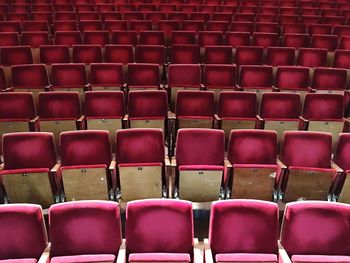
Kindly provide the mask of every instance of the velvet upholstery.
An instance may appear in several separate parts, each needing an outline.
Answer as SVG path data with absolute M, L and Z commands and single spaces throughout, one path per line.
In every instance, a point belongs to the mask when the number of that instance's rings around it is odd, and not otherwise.
M 170 63 L 175 64 L 196 64 L 200 62 L 200 51 L 199 46 L 195 45 L 189 45 L 191 44 L 186 45 L 184 44 L 182 45 L 172 45 L 171 48 Z
M 8 65 L 6 66 L 13 65 L 27 64 L 31 64 L 33 63 L 33 59 L 31 51 L 30 46 L 13 46 L 9 47 L 2 47 L 0 53 L 0 60 L 2 65 Z
M 85 45 L 73 45 L 72 50 L 72 59 L 73 63 L 82 63 L 86 64 L 95 63 L 102 63 L 102 53 L 101 46 L 99 45 L 87 45 L 83 44 Z
M 139 44 L 142 45 L 163 45 L 164 43 L 164 33 L 161 31 L 144 31 L 139 33 Z M 159 15 L 165 17 L 165 14 L 159 12 Z M 151 11 L 147 14 L 150 15 Z M 141 50 L 140 52 L 142 53 Z M 138 55 L 137 57 L 139 57 Z
M 222 44 L 223 34 L 222 32 L 218 31 L 199 31 L 198 34 L 198 44 L 200 47 L 211 46 L 217 46 Z M 230 56 L 231 56 L 232 59 L 232 53 Z
M 209 244 L 212 252 L 213 258 L 217 260 L 221 258 L 230 257 L 236 257 L 238 263 L 246 260 L 239 260 L 253 256 L 249 254 L 263 254 L 250 261 L 261 261 L 265 255 L 271 258 L 271 254 L 277 254 L 278 226 L 278 208 L 277 204 L 271 202 L 252 200 L 237 199 L 231 200 L 217 201 L 212 203 L 209 227 Z M 276 258 L 272 257 L 274 262 Z
M 143 253 L 182 253 L 189 254 L 193 261 L 193 224 L 192 205 L 189 201 L 166 199 L 150 199 L 146 200 L 132 201 L 127 204 L 126 215 L 126 228 L 125 232 L 126 240 L 126 255 L 128 260 L 130 254 Z M 139 241 L 144 239 L 144 243 Z
M 137 63 L 153 63 L 161 65 L 165 65 L 165 50 L 164 46 L 160 45 L 137 45 L 135 49 L 135 59 Z
M 245 88 L 264 88 L 271 87 L 272 90 L 273 78 L 273 73 L 272 75 L 273 68 L 269 66 L 263 66 L 245 65 L 241 67 L 240 71 L 238 84 L 242 87 Z
M 140 118 L 155 117 L 159 117 L 166 118 L 167 116 L 168 108 L 167 95 L 166 91 L 159 90 L 155 91 L 129 91 L 128 102 L 129 107 L 128 110 L 129 118 Z
M 238 46 L 236 49 L 235 63 L 238 65 L 261 65 L 263 61 L 263 54 L 264 50 L 263 47 L 251 46 Z
M 225 91 L 220 93 L 219 97 L 218 108 L 217 113 L 220 118 L 256 118 L 257 110 L 257 96 L 255 92 L 245 92 Z
M 337 148 L 334 155 L 334 159 L 335 163 L 339 166 L 345 171 L 346 171 L 350 170 L 350 161 L 349 157 L 350 151 L 350 134 L 346 133 L 341 133 L 338 140 Z
M 231 164 L 276 164 L 277 154 L 277 134 L 275 131 L 261 130 L 255 130 L 232 130 L 230 134 L 230 138 L 229 142 L 228 147 L 227 157 Z
M 176 109 L 176 116 L 181 117 L 188 117 L 192 116 L 205 117 L 209 117 L 213 118 L 214 114 L 214 92 L 208 91 L 189 91 L 181 90 L 177 92 Z
M 210 65 L 205 65 L 203 71 L 203 83 L 206 88 L 235 88 L 235 86 L 237 79 L 237 67 L 234 65 L 224 65 L 212 64 Z
M 124 65 L 135 62 L 134 61 L 133 52 L 133 46 L 131 45 L 106 45 L 105 48 L 105 62 L 108 63 L 121 63 Z
M 43 88 L 49 85 L 48 75 L 44 64 L 36 64 L 34 65 L 16 65 L 11 68 L 12 76 L 13 83 L 14 87 L 24 87 Z
M 44 220 L 41 208 L 39 205 L 27 204 L 8 204 L 0 206 L 0 248 L 1 246 L 0 255 L 0 262 L 21 262 L 25 263 L 36 262 L 40 257 L 47 245 L 47 238 Z
M 266 64 L 272 66 L 290 66 L 294 64 L 295 50 L 294 48 L 282 47 L 268 47 L 267 51 L 266 60 Z
M 103 164 L 108 167 L 112 159 L 111 150 L 107 131 L 85 130 L 79 131 L 72 131 L 62 132 L 60 136 L 61 162 L 62 166 L 86 165 Z
M 70 62 L 69 53 L 69 49 L 67 45 L 43 45 L 39 47 L 40 57 L 40 63 L 48 64 L 49 65 L 56 63 L 68 63 Z
M 191 259 L 189 254 L 183 253 L 135 253 L 129 255 L 129 262 L 191 262 Z
M 120 45 L 131 45 L 135 46 L 137 42 L 137 32 L 133 30 L 127 31 L 121 30 L 119 31 L 112 31 L 111 38 L 111 44 Z
M 112 254 L 89 254 L 91 255 L 87 255 L 67 256 L 61 256 L 52 258 L 50 262 L 53 263 L 80 263 L 99 262 L 114 262 L 116 258 L 116 256 Z
M 281 66 L 283 67 L 278 67 L 277 70 L 275 84 L 276 87 L 281 90 L 299 90 L 306 91 L 308 90 L 309 82 L 309 68 L 305 67 L 287 66 Z
M 124 84 L 124 80 L 122 64 L 114 63 L 92 63 L 90 66 L 90 84 L 94 86 L 94 85 L 97 86 L 101 85 L 106 86 L 116 86 L 118 87 L 123 85 Z
M 127 163 L 160 163 L 164 164 L 164 158 L 165 156 L 163 142 L 164 142 L 163 137 L 162 131 L 159 129 L 129 129 L 127 130 L 118 130 L 116 133 L 116 160 L 118 164 Z
M 278 34 L 276 33 L 257 32 L 256 33 L 256 30 L 253 34 L 252 41 L 252 45 L 255 46 L 259 46 L 265 48 L 267 48 L 273 46 L 277 46 L 278 44 Z
M 20 42 L 18 33 L 16 32 L 1 32 L 0 35 L 1 39 L 0 40 L 0 45 L 3 46 L 18 46 Z
M 204 61 L 205 64 L 232 64 L 233 57 L 232 52 L 232 47 L 230 46 L 206 46 L 205 48 Z
M 68 45 L 70 48 L 73 44 L 74 45 L 82 44 L 82 37 L 80 32 L 78 31 L 56 31 L 54 35 L 54 44 L 57 45 Z
M 32 94 L 29 92 L 4 92 L 0 94 L 0 120 L 6 121 L 4 120 L 12 121 L 19 120 L 23 121 L 24 120 L 28 121 L 32 119 L 36 116 L 34 102 Z
M 39 115 L 41 119 L 65 119 L 63 118 L 70 119 L 78 119 L 81 115 L 80 103 L 79 98 L 79 94 L 76 92 L 60 92 L 43 92 L 39 94 Z
M 306 202 L 295 202 L 287 204 L 283 220 L 280 239 L 283 246 L 289 255 L 293 257 L 294 262 L 298 262 L 297 258 L 300 256 L 300 262 L 304 262 L 303 258 L 307 262 L 313 262 L 309 258 L 313 255 L 318 256 L 321 260 L 316 262 L 322 262 L 321 256 L 350 256 L 350 244 L 345 242 L 348 238 L 350 229 L 348 223 L 350 215 L 350 206 L 345 204 L 317 201 L 308 201 Z M 325 260 L 324 262 L 331 262 L 333 260 Z M 348 262 L 349 258 L 345 260 Z
M 287 119 L 298 119 L 300 115 L 301 111 L 301 102 L 300 95 L 297 93 L 270 92 L 269 92 L 266 92 L 262 94 L 260 110 L 260 116 L 265 119 L 280 119 L 278 120 Z
M 328 50 L 329 51 L 333 51 L 338 48 L 338 36 L 329 34 L 313 34 L 311 40 L 311 45 L 309 45 L 313 48 L 324 48 Z
M 348 50 L 336 50 L 334 54 L 333 67 L 338 68 L 345 68 L 345 69 L 349 68 L 350 64 L 350 51 Z
M 51 245 L 50 257 L 87 255 L 102 254 L 110 254 L 117 256 L 121 242 L 121 227 L 119 207 L 117 203 L 105 201 L 79 201 L 52 205 L 49 210 L 50 237 Z M 99 262 L 98 258 L 96 261 Z
M 30 46 L 32 48 L 39 48 L 41 44 L 42 45 L 48 45 L 50 41 L 49 40 L 49 33 L 44 31 L 39 31 L 35 32 L 22 32 L 21 39 L 21 44 Z
M 249 33 L 251 30 L 242 29 L 245 31 L 233 32 L 232 31 L 232 23 L 231 26 L 231 32 L 227 32 L 226 35 L 225 45 L 229 45 L 234 48 L 235 48 L 239 46 L 249 46 L 250 42 L 250 33 Z M 250 27 L 250 25 L 247 26 Z
M 149 87 L 153 87 L 158 88 L 160 83 L 159 68 L 160 67 L 156 64 L 140 63 L 136 64 L 128 64 L 127 82 L 129 87 L 142 87 L 144 86 Z
M 196 37 L 196 33 L 193 31 L 173 31 L 171 37 L 171 43 L 174 44 L 195 44 Z
M 316 132 L 300 131 L 288 131 L 284 133 L 283 144 L 280 158 L 283 163 L 287 166 L 298 166 L 320 168 L 330 168 L 330 163 L 332 148 L 332 135 L 329 133 Z M 299 153 L 303 153 L 302 155 Z
M 87 84 L 87 78 L 85 70 L 85 65 L 80 63 L 75 63 L 77 64 L 53 64 L 52 67 L 52 85 L 55 87 L 60 86 L 81 87 Z
M 326 66 L 327 58 L 327 49 L 309 48 L 300 48 L 297 60 L 297 65 L 307 67 L 319 67 Z
M 87 91 L 85 94 L 85 100 L 84 107 L 85 105 L 84 111 L 86 118 L 94 118 L 98 117 L 107 118 L 112 117 L 116 118 L 121 118 L 125 115 L 124 97 L 124 93 L 121 91 Z
M 170 64 L 168 70 L 168 85 L 171 87 L 195 87 L 200 88 L 201 80 L 201 68 L 199 64 Z
M 329 94 L 315 93 L 305 94 L 304 108 L 303 111 L 303 117 L 308 120 L 338 120 L 342 121 L 344 108 L 343 106 L 344 96 L 340 94 Z
M 217 263 L 218 262 L 270 262 L 277 262 L 277 255 L 275 254 L 254 253 L 226 253 L 224 254 L 217 254 L 215 258 Z
M 104 46 L 110 43 L 109 35 L 108 31 L 84 31 L 83 34 L 84 44 L 93 45 L 99 45 L 103 47 Z
M 177 135 L 176 146 L 176 150 L 175 154 L 177 163 L 178 166 L 187 165 L 215 165 L 224 166 L 224 133 L 222 130 L 200 129 L 180 129 Z
M 316 68 L 314 74 L 312 84 L 312 88 L 318 90 L 342 90 L 346 89 L 347 85 L 347 73 L 345 69 L 323 68 L 325 67 L 321 68 Z

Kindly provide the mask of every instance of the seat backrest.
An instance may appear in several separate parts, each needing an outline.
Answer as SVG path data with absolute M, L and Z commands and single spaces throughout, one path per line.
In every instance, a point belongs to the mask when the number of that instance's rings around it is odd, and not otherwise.
M 334 162 L 338 165 L 345 171 L 350 170 L 350 157 L 349 159 L 350 153 L 350 134 L 346 133 L 341 133 L 339 137 L 336 151 L 333 158 Z
M 127 80 L 127 84 L 130 86 L 159 86 L 160 82 L 159 65 L 155 64 L 147 63 L 139 63 L 135 64 L 128 64 Z
M 213 119 L 214 113 L 214 92 L 210 91 L 186 91 L 182 90 L 177 92 L 176 109 L 175 111 L 177 116 L 195 116 L 212 117 Z
M 137 117 L 161 117 L 166 118 L 168 110 L 168 104 L 167 95 L 166 91 L 160 90 L 144 90 L 142 91 L 130 91 L 128 98 L 128 113 L 130 118 Z
M 345 69 L 341 69 L 320 67 L 321 68 L 316 68 L 313 76 L 312 87 L 313 88 L 317 90 L 342 90 L 346 89 L 347 83 L 347 72 Z
M 239 80 L 238 82 L 240 86 L 245 87 L 272 87 L 273 81 L 273 68 L 270 66 L 261 66 L 245 65 L 241 67 L 239 76 Z
M 234 65 L 217 65 L 211 64 L 213 65 L 206 65 L 204 66 L 203 75 L 203 83 L 206 87 L 210 86 L 214 87 L 218 86 L 219 87 L 234 87 L 236 83 L 237 79 L 237 67 Z
M 68 202 L 51 206 L 49 210 L 50 234 L 51 248 L 50 257 L 89 254 L 113 254 L 117 257 L 121 241 L 121 225 L 119 207 L 117 203 L 104 201 L 81 201 L 77 202 Z
M 298 119 L 300 115 L 301 111 L 301 99 L 299 93 L 270 92 L 266 92 L 262 94 L 260 110 L 260 117 L 268 119 L 270 118 L 275 119 Z
M 223 118 L 227 117 L 246 118 L 256 118 L 258 105 L 257 104 L 257 96 L 255 92 L 243 92 L 229 91 L 225 91 L 220 93 L 219 97 L 218 108 L 217 112 L 219 117 Z
M 32 94 L 29 92 L 4 92 L 0 94 L 0 120 L 3 119 L 13 120 L 17 119 L 24 120 L 28 121 L 36 117 L 34 102 Z
M 28 65 L 16 65 L 11 68 L 13 84 L 15 87 L 22 86 L 38 88 L 42 88 L 49 85 L 48 75 L 44 64 L 30 64 Z
M 69 47 L 65 45 L 43 45 L 39 47 L 40 53 L 40 63 L 48 64 L 59 63 L 69 63 L 70 61 L 69 51 Z
M 275 86 L 280 89 L 297 90 L 307 90 L 309 86 L 309 68 L 305 67 L 285 66 L 281 66 L 283 67 L 278 67 L 276 75 Z
M 0 230 L 1 234 L 0 239 L 0 260 L 12 259 L 14 262 L 17 259 L 29 258 L 38 260 L 47 245 L 47 238 L 44 219 L 41 207 L 39 205 L 27 204 L 9 204 L 0 206 Z
M 121 118 L 125 115 L 124 94 L 122 91 L 86 91 L 85 94 L 84 113 L 87 118 L 92 117 L 99 117 L 106 118 L 111 117 L 115 118 L 116 117 Z
M 10 46 L 8 47 L 1 47 L 0 51 L 1 57 L 1 64 L 4 65 L 8 65 L 31 64 L 33 63 L 33 59 L 32 54 L 30 47 L 31 46 Z
M 105 85 L 116 85 L 120 86 L 124 84 L 124 78 L 122 64 L 118 63 L 92 63 L 90 66 L 90 83 L 94 85 L 102 84 Z
M 74 64 L 53 64 L 52 67 L 52 85 L 55 86 L 76 86 L 80 87 L 87 84 L 87 78 L 85 70 L 85 64 L 76 63 Z
M 168 83 L 170 87 L 172 86 L 176 86 L 181 87 L 181 85 L 196 86 L 200 87 L 201 81 L 201 69 L 200 65 L 196 64 L 176 64 L 178 65 L 171 64 L 169 67 L 168 79 Z
M 303 114 L 302 116 L 306 119 L 311 120 L 340 120 L 342 121 L 344 109 L 343 103 L 344 101 L 344 96 L 340 94 L 329 94 L 315 93 L 305 94 L 305 99 L 304 103 Z

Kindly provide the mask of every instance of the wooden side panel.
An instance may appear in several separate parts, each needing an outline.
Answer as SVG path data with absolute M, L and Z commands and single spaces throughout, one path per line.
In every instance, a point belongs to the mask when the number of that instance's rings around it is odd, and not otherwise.
M 92 88 L 93 91 L 119 91 L 121 90 L 121 86 L 103 86 L 93 85 Z
M 330 173 L 324 172 L 312 171 L 294 170 L 289 172 L 288 184 L 285 192 L 283 200 L 285 203 L 300 200 L 327 200 L 327 196 L 332 182 L 332 177 Z
M 12 174 L 3 176 L 3 182 L 6 192 L 8 198 L 10 203 L 29 203 L 40 204 L 43 208 L 47 208 L 54 203 L 51 187 L 48 175 L 48 173 L 27 173 L 25 174 Z
M 256 121 L 254 120 L 222 120 L 222 129 L 224 130 L 225 134 L 226 142 L 228 141 L 230 132 L 231 130 L 240 129 L 255 129 L 256 123 Z
M 199 88 L 192 88 L 176 87 L 171 87 L 171 109 L 174 110 L 175 110 L 176 101 L 177 93 L 180 90 L 199 90 Z
M 342 121 L 337 122 L 319 121 L 309 121 L 309 123 L 308 130 L 311 131 L 328 132 L 332 134 L 333 149 L 335 150 L 339 137 L 339 132 L 340 134 L 343 130 L 344 126 L 344 122 Z
M 139 167 L 119 167 L 120 187 L 121 187 L 122 201 L 126 202 L 128 201 L 149 198 L 162 198 L 162 166 L 141 166 Z
M 232 197 L 235 198 L 246 199 L 244 198 L 264 200 L 269 201 L 273 200 L 273 196 L 275 180 L 276 176 L 276 169 L 270 168 L 234 168 L 233 180 L 232 193 Z
M 62 176 L 65 195 L 67 201 L 86 200 L 109 200 L 108 185 L 107 186 L 106 170 L 103 168 L 89 168 L 85 169 L 64 169 L 62 172 Z
M 267 120 L 266 122 L 265 120 L 264 129 L 267 130 L 275 130 L 277 133 L 278 142 L 281 143 L 282 141 L 283 134 L 285 131 L 289 131 L 298 130 L 299 126 L 299 121 L 277 121 Z
M 17 132 L 28 132 L 29 130 L 29 123 L 24 121 L 22 123 L 22 121 L 20 122 L 0 122 L 0 135 L 2 136 L 3 134 Z
M 178 128 L 212 128 L 213 126 L 213 119 L 178 119 Z
M 207 202 L 211 201 L 218 200 L 220 196 L 220 190 L 222 178 L 222 171 L 201 171 L 180 171 L 179 188 L 179 195 L 180 199 L 188 200 L 195 202 Z
M 164 132 L 164 119 L 154 119 L 148 120 L 144 119 L 146 120 L 130 120 L 130 128 L 158 128 L 163 130 Z
M 88 119 L 87 122 L 87 129 L 90 130 L 105 130 L 109 131 L 109 139 L 112 145 L 114 145 L 115 135 L 116 130 L 118 130 L 122 129 L 122 120 L 120 119 Z
M 51 132 L 54 134 L 54 135 L 56 146 L 58 146 L 59 138 L 60 133 L 65 131 L 69 131 L 76 130 L 76 121 L 74 120 L 49 120 L 41 121 L 40 119 L 39 123 L 40 127 L 40 131 Z

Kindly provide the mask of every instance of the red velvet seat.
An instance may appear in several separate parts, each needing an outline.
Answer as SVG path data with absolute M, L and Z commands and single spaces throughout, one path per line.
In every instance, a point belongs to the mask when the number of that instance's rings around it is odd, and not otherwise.
M 233 59 L 232 48 L 231 46 L 207 46 L 205 47 L 204 56 L 204 64 L 232 64 Z
M 72 50 L 72 62 L 75 63 L 82 63 L 86 64 L 95 63 L 102 63 L 102 53 L 101 46 L 99 45 L 73 45 Z
M 84 31 L 83 35 L 84 43 L 84 44 L 93 45 L 99 45 L 103 47 L 106 45 L 110 43 L 109 35 L 108 31 Z
M 90 75 L 89 77 L 90 83 L 89 83 L 92 90 L 123 90 L 125 85 L 123 70 L 123 65 L 119 63 L 92 63 L 90 66 Z
M 297 60 L 297 65 L 307 67 L 321 67 L 326 66 L 327 60 L 327 49 L 309 48 L 300 48 Z
M 111 43 L 117 45 L 130 45 L 135 46 L 137 43 L 137 32 L 135 31 L 125 31 L 119 30 L 121 31 L 112 31 L 111 38 Z
M 264 50 L 263 47 L 250 46 L 238 46 L 236 47 L 235 64 L 240 65 L 262 65 L 263 63 L 263 54 Z
M 82 39 L 81 34 L 79 31 L 56 31 L 54 37 L 54 44 L 57 45 L 66 45 L 70 47 L 73 45 L 78 45 L 82 43 Z
M 47 64 L 45 65 L 50 65 L 56 63 L 70 63 L 69 47 L 65 45 L 44 45 L 39 47 L 39 49 L 40 63 Z
M 189 45 L 173 45 L 171 46 L 170 63 L 175 64 L 195 64 L 200 63 L 200 50 L 198 45 L 193 45 L 187 44 Z
M 349 134 L 345 133 L 340 133 L 339 136 L 337 147 L 333 158 L 334 162 L 343 170 L 343 173 L 337 185 L 336 191 L 335 192 L 335 196 L 338 202 L 348 203 L 349 198 L 348 183 L 349 183 L 348 176 L 350 168 L 349 156 L 350 144 L 350 138 Z
M 295 50 L 294 48 L 282 47 L 268 47 L 267 50 L 266 60 L 266 64 L 272 66 L 276 67 L 277 66 L 290 66 L 294 65 L 295 54 Z
M 135 64 L 128 64 L 127 81 L 128 88 L 129 90 L 142 89 L 151 89 L 155 90 L 160 88 L 160 76 L 159 65 L 150 63 L 139 63 Z
M 6 46 L 19 46 L 20 44 L 19 36 L 17 32 L 1 32 L 0 35 L 0 43 L 1 47 Z
M 129 63 L 133 63 L 134 61 L 134 55 L 133 46 L 131 45 L 106 45 L 105 48 L 104 58 L 104 62 L 109 63 L 120 63 L 124 65 L 126 65 Z
M 275 87 L 281 91 L 296 92 L 297 92 L 302 96 L 302 100 L 305 95 L 309 90 L 309 68 L 305 67 L 287 66 L 277 67 L 276 79 L 275 82 Z
M 238 86 L 241 89 L 248 90 L 254 90 L 257 92 L 268 91 L 272 91 L 273 79 L 273 69 L 271 66 L 255 65 L 245 65 L 241 66 L 239 75 Z

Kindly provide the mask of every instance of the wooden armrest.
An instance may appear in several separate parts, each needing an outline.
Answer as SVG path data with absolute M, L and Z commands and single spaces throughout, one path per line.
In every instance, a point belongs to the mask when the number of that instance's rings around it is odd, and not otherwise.
M 2 164 L 4 163 L 0 164 L 0 171 L 4 169 L 4 164 Z
M 45 86 L 44 89 L 46 91 L 51 91 L 52 87 L 52 85 L 47 85 L 49 86 Z
M 49 171 L 52 173 L 57 173 L 57 172 L 60 168 L 61 167 L 61 163 L 56 163 L 54 167 Z
M 117 260 L 116 258 L 116 263 L 125 263 L 126 261 L 126 252 L 125 243 L 125 239 L 123 239 L 122 243 L 119 250 Z
M 176 117 L 175 113 L 174 113 L 170 111 L 168 111 L 168 119 L 171 120 L 175 120 L 176 118 Z
M 264 120 L 260 115 L 256 115 L 257 120 L 261 122 L 264 122 Z
M 199 246 L 199 242 L 197 238 L 195 238 L 194 241 L 194 263 L 203 263 L 204 261 L 203 257 L 203 253 Z
M 168 156 L 166 157 L 165 158 L 165 166 L 167 167 L 171 167 L 171 162 Z
M 314 93 L 316 92 L 316 89 L 309 87 L 308 86 L 308 91 Z
M 128 114 L 125 114 L 123 118 L 123 121 L 128 121 L 129 117 Z
M 299 120 L 301 120 L 303 122 L 308 123 L 309 121 L 303 117 L 301 116 L 299 116 Z
M 277 158 L 276 164 L 282 169 L 287 169 L 287 167 L 282 161 Z
M 10 87 L 6 88 L 0 91 L 3 92 L 13 92 L 14 91 L 14 87 Z
M 216 114 L 214 114 L 214 117 L 216 121 L 221 121 L 222 119 Z
M 204 84 L 200 84 L 200 90 L 205 90 L 206 88 Z
M 280 89 L 275 86 L 272 86 L 273 91 L 276 92 L 280 92 Z
M 39 116 L 36 116 L 36 117 L 32 119 L 28 122 L 33 123 L 34 123 L 38 121 L 39 120 Z
M 110 172 L 114 172 L 114 171 L 116 168 L 116 162 L 115 158 L 113 158 L 110 164 L 108 169 L 109 169 Z
M 82 122 L 85 118 L 85 116 L 83 114 L 78 120 L 77 118 L 77 122 Z
M 281 263 L 292 263 L 292 262 L 288 255 L 286 251 L 280 242 L 281 241 L 278 241 L 278 245 L 279 253 L 278 251 L 279 255 L 278 254 L 279 259 L 278 262 Z
M 177 166 L 176 159 L 174 156 L 171 160 L 171 165 L 170 163 L 171 167 L 176 167 Z
M 232 165 L 228 159 L 224 159 L 224 163 L 225 167 L 230 168 L 232 168 Z
M 48 243 L 47 247 L 45 249 L 39 259 L 38 263 L 46 263 L 50 262 L 50 253 L 51 243 Z
M 91 85 L 90 84 L 86 84 L 85 86 L 84 84 L 84 91 L 90 91 L 91 89 Z
M 84 124 L 85 116 L 83 115 L 78 119 L 76 121 L 77 130 L 80 130 L 85 129 L 85 124 L 84 126 L 85 122 Z
M 341 168 L 333 161 L 331 161 L 331 168 L 335 169 L 338 174 L 343 173 L 344 172 L 342 168 Z

